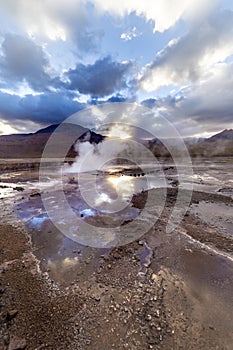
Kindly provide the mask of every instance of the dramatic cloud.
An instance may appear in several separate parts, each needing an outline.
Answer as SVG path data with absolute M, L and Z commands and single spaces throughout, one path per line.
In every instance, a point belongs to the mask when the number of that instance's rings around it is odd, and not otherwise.
M 233 63 L 229 64 L 219 64 L 216 68 L 215 73 L 211 78 L 204 82 L 197 83 L 182 89 L 174 96 L 168 96 L 164 98 L 150 99 L 144 100 L 142 104 L 157 111 L 160 114 L 164 116 L 175 125 L 182 135 L 187 136 L 192 136 L 196 134 L 202 134 L 209 130 L 216 132 L 224 128 L 231 128 L 233 125 L 233 101 L 232 97 L 233 85 Z
M 44 1 L 32 0 L 0 0 L 0 15 L 1 27 L 0 50 L 0 131 L 23 130 L 34 131 L 36 126 L 60 122 L 73 113 L 87 106 L 102 104 L 109 102 L 142 102 L 146 106 L 153 109 L 153 113 L 166 116 L 184 135 L 198 134 L 233 127 L 232 109 L 233 71 L 233 5 L 231 0 L 143 0 L 48 0 Z M 148 128 L 155 121 L 148 119 Z
M 20 82 L 27 81 L 32 88 L 36 90 L 41 90 L 46 89 L 50 81 L 50 76 L 46 73 L 46 69 L 48 66 L 48 61 L 41 47 L 40 47 L 28 39 L 17 35 L 6 35 L 6 36 L 2 45 L 2 56 L 0 56 L 0 68 L 2 77 L 7 85 L 11 84 L 11 86 L 15 84 Z
M 67 1 L 59 0 L 40 1 L 34 0 L 0 0 L 0 6 L 3 16 L 6 16 L 17 25 L 18 30 L 22 30 L 33 38 L 41 38 L 48 41 L 71 41 L 79 50 L 86 51 L 93 50 L 99 43 L 104 34 L 103 31 L 91 27 L 95 14 L 94 12 L 90 18 L 91 7 L 87 8 L 87 1 L 77 0 L 65 0 Z
M 206 79 L 212 74 L 211 70 L 214 64 L 224 60 L 233 53 L 233 12 L 229 11 L 223 11 L 219 13 L 215 12 L 208 17 L 206 21 L 201 24 L 195 26 L 183 37 L 170 41 L 166 48 L 157 53 L 155 61 L 148 65 L 140 82 L 141 87 L 147 91 L 155 91 L 164 86 L 171 84 L 179 85 Z
M 110 1 L 102 0 L 96 0 L 92 2 L 100 7 L 103 11 L 107 11 L 112 14 L 119 16 L 124 16 L 133 12 L 140 16 L 144 16 L 148 20 L 154 21 L 154 31 L 162 32 L 166 30 L 175 25 L 176 22 L 180 19 L 188 20 L 190 22 L 194 22 L 198 19 L 199 20 L 211 9 L 216 7 L 216 6 L 219 1 L 213 0 L 185 0 L 187 1 L 179 0 L 174 1 L 172 0 L 158 0 L 154 1 L 148 0 L 140 1 L 142 0 L 108 0 Z
M 70 82 L 67 87 L 72 90 L 76 90 L 83 94 L 89 94 L 92 96 L 97 96 L 101 97 L 109 95 L 113 93 L 117 90 L 123 89 L 127 87 L 127 75 L 134 65 L 130 62 L 124 62 L 122 63 L 114 62 L 109 56 L 102 59 L 98 60 L 93 64 L 86 65 L 78 64 L 75 69 L 70 69 L 66 74 Z
M 64 92 L 62 93 L 46 93 L 34 96 L 32 95 L 27 95 L 22 98 L 16 95 L 12 95 L 5 93 L 0 93 L 0 115 L 3 120 L 13 121 L 16 120 L 27 120 L 36 122 L 42 124 L 60 123 L 66 118 L 72 114 L 84 108 L 84 105 L 74 100 L 68 93 L 66 96 Z
M 34 35 L 40 35 L 45 36 L 52 40 L 65 40 L 72 36 L 82 40 L 87 33 L 87 40 L 90 33 L 95 34 L 89 29 L 91 22 L 87 14 L 95 7 L 96 13 L 106 13 L 106 11 L 113 15 L 122 17 L 134 12 L 139 16 L 143 16 L 148 20 L 154 21 L 154 30 L 162 32 L 173 26 L 180 19 L 194 21 L 219 2 L 215 0 L 175 0 L 158 0 L 154 1 L 148 0 L 111 0 L 107 1 L 103 0 L 65 0 L 51 0 L 47 1 L 27 0 L 0 0 L 0 5 L 3 13 L 10 14 L 11 20 L 15 22 L 26 31 Z
M 183 110 L 184 114 L 190 117 L 199 123 L 201 122 L 207 124 L 220 124 L 229 125 L 233 123 L 233 100 L 232 96 L 233 86 L 233 63 L 229 64 L 219 64 L 216 68 L 215 75 L 205 82 L 195 85 L 191 88 L 183 91 L 185 98 L 180 100 L 177 104 L 177 107 Z

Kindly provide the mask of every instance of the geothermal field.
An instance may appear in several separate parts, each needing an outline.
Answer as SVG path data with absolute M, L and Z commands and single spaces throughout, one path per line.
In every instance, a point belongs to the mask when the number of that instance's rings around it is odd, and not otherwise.
M 233 333 L 233 164 L 232 157 L 194 157 L 191 164 L 182 163 L 176 164 L 169 157 L 152 162 L 141 154 L 138 163 L 120 158 L 109 161 L 114 156 L 108 146 L 79 143 L 79 156 L 63 163 L 51 158 L 41 166 L 41 159 L 23 159 L 1 160 L 0 188 L 1 222 L 0 270 L 1 276 L 0 294 L 1 300 L 1 332 L 0 349 L 96 349 L 144 349 L 232 349 Z M 123 152 L 126 140 L 119 148 Z
M 233 350 L 233 0 L 0 0 L 0 350 Z

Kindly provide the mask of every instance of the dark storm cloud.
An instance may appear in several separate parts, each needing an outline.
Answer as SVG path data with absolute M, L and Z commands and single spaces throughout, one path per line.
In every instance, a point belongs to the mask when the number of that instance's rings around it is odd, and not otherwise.
M 134 98 L 130 98 L 125 96 L 120 95 L 122 94 L 117 94 L 115 95 L 114 95 L 109 98 L 101 98 L 103 99 L 92 97 L 88 102 L 89 105 L 98 105 L 108 103 L 118 103 L 131 102 L 135 102 L 135 100 Z
M 107 102 L 113 102 L 111 103 L 118 102 L 116 103 L 123 102 L 129 102 L 129 99 L 119 94 L 117 94 L 113 96 L 108 99 Z
M 41 47 L 37 45 L 29 39 L 22 37 L 18 35 L 13 35 L 7 34 L 2 44 L 2 55 L 0 58 L 0 65 L 1 75 L 5 82 L 6 87 L 11 86 L 19 82 L 27 81 L 30 86 L 36 91 L 40 91 L 44 89 L 49 85 L 50 81 L 50 77 L 45 71 L 46 67 L 48 67 L 48 61 Z
M 16 95 L 12 95 L 5 93 L 0 92 L 0 113 L 1 117 L 5 120 L 11 121 L 16 120 L 30 120 L 34 122 L 38 122 L 43 124 L 55 123 L 59 123 L 72 114 L 84 108 L 85 105 L 73 100 L 73 98 L 69 94 L 65 95 L 65 93 L 46 93 L 38 95 L 27 95 L 22 98 Z
M 133 66 L 132 62 L 121 63 L 112 61 L 110 56 L 98 60 L 93 64 L 86 65 L 78 64 L 75 69 L 70 69 L 66 74 L 70 81 L 66 88 L 73 90 L 76 90 L 83 94 L 89 94 L 95 97 L 101 97 L 109 95 L 113 93 L 117 90 L 127 87 L 127 75 L 130 71 Z
M 2 78 L 2 87 L 7 88 L 16 86 L 20 83 L 26 81 L 33 90 L 38 91 L 48 91 L 52 88 L 70 90 L 76 90 L 83 94 L 89 94 L 94 97 L 101 97 L 109 95 L 123 88 L 131 88 L 132 83 L 128 82 L 128 77 L 133 66 L 133 62 L 128 62 L 120 63 L 112 60 L 110 56 L 98 60 L 93 64 L 83 65 L 85 64 L 77 64 L 75 68 L 69 70 L 64 74 L 69 78 L 69 83 L 63 83 L 58 75 L 52 78 L 47 72 L 52 72 L 50 64 L 41 46 L 37 45 L 31 40 L 18 35 L 7 34 L 2 44 L 2 56 L 0 56 L 0 70 Z

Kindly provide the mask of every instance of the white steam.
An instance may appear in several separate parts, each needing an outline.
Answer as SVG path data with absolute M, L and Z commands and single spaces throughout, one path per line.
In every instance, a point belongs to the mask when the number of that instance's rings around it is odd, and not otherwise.
M 109 141 L 104 141 L 103 143 L 95 144 L 91 144 L 88 142 L 77 142 L 74 149 L 78 152 L 78 156 L 76 158 L 75 162 L 70 166 L 66 166 L 65 172 L 74 173 L 88 172 L 98 170 L 103 170 L 109 162 L 113 160 L 118 158 L 119 153 L 123 151 L 127 147 L 125 142 L 120 142 L 116 140 Z

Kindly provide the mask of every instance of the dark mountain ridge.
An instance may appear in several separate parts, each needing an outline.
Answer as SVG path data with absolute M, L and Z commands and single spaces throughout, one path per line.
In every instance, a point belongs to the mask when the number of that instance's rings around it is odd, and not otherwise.
M 5 135 L 0 136 L 0 158 L 4 159 L 25 158 L 39 158 L 42 156 L 45 145 L 52 134 L 59 126 L 59 124 L 54 124 L 41 129 L 34 133 Z M 206 157 L 217 156 L 233 156 L 233 129 L 225 129 L 219 133 L 208 138 L 194 141 L 189 140 L 186 144 L 192 157 L 202 156 Z M 97 144 L 105 140 L 105 136 L 85 128 L 71 124 L 62 124 L 58 131 L 57 145 L 55 142 L 48 157 L 57 158 L 63 154 L 64 145 L 67 144 L 67 140 L 71 140 L 71 146 L 66 157 L 75 157 L 77 153 L 74 148 L 74 144 L 78 139 L 82 142 L 88 142 Z M 153 139 L 146 142 L 146 146 L 157 156 L 169 156 L 169 154 L 162 142 L 158 139 Z
M 0 136 L 0 158 L 4 159 L 25 158 L 39 158 L 41 157 L 46 144 L 53 132 L 58 128 L 54 144 L 52 146 L 49 153 L 49 157 L 53 158 L 62 157 L 64 148 L 70 140 L 71 146 L 66 157 L 75 157 L 77 153 L 74 148 L 74 145 L 79 138 L 81 143 L 87 141 L 98 144 L 98 143 L 103 141 L 105 137 L 92 131 L 77 125 L 69 124 L 62 124 L 59 129 L 59 124 L 53 124 L 34 133 L 5 135 Z
M 233 140 L 233 129 L 226 129 L 217 134 L 212 136 L 211 137 L 206 139 L 205 141 L 208 142 L 213 142 L 221 140 Z

